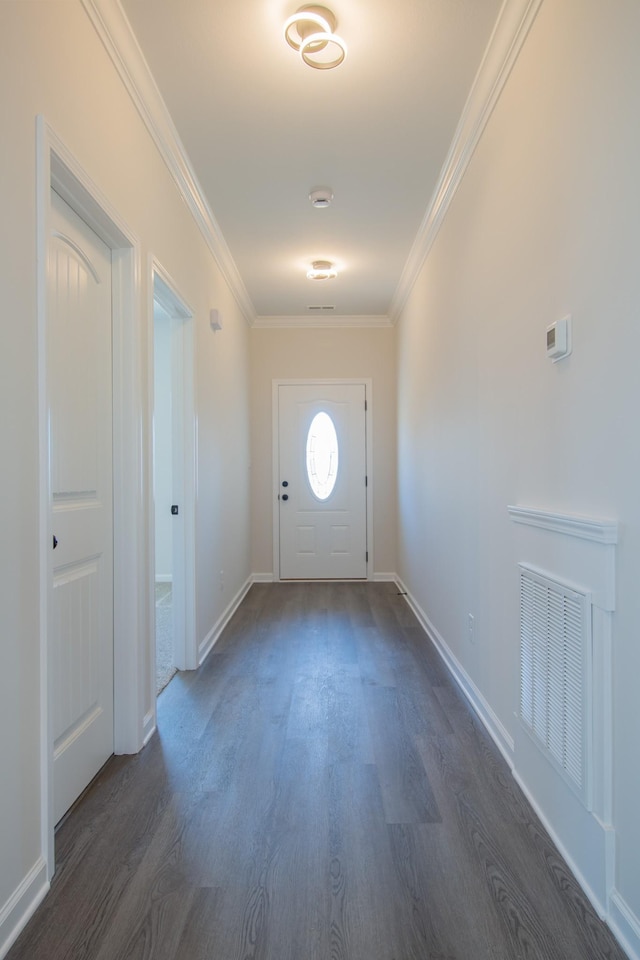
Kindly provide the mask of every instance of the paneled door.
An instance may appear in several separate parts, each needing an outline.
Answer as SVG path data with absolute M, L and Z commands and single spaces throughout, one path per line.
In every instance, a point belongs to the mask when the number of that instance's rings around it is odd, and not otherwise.
M 49 648 L 54 736 L 54 816 L 57 823 L 113 752 L 113 533 L 112 504 L 112 360 L 111 251 L 53 190 L 51 194 L 51 227 L 48 250 L 47 373 L 48 385 L 52 558 L 52 616 Z
M 367 571 L 366 386 L 361 383 L 347 384 L 279 384 L 278 389 L 278 438 L 279 464 L 278 495 L 280 559 L 280 579 L 365 579 Z

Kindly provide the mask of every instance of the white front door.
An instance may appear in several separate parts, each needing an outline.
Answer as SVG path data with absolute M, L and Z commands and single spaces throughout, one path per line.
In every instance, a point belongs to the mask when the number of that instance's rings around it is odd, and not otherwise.
M 366 387 L 361 384 L 280 384 L 278 388 L 279 509 L 280 579 L 364 579 L 367 575 Z
M 51 521 L 53 558 L 51 661 L 54 739 L 54 819 L 58 821 L 113 752 L 113 545 L 112 498 L 112 386 L 111 251 L 53 190 L 51 194 L 51 230 L 48 254 L 47 373 L 49 396 Z

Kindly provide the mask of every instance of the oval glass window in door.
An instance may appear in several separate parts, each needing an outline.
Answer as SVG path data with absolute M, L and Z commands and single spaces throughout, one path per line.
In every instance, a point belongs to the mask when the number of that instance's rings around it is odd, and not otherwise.
M 319 500 L 324 501 L 328 499 L 333 491 L 337 477 L 339 457 L 337 433 L 331 417 L 325 412 L 320 412 L 313 418 L 307 435 L 306 454 L 307 476 L 313 493 Z

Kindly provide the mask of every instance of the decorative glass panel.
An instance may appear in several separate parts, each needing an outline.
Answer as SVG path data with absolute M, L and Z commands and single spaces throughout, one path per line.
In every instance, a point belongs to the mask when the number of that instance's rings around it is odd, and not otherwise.
M 314 418 L 308 431 L 306 451 L 307 474 L 312 491 L 319 500 L 324 501 L 328 499 L 333 491 L 337 478 L 339 454 L 337 436 L 334 424 L 330 416 L 325 412 L 320 412 Z

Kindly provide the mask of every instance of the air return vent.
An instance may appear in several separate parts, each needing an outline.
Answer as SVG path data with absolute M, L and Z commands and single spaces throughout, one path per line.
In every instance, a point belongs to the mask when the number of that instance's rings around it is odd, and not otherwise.
M 591 603 L 589 594 L 577 592 L 569 586 L 549 578 L 520 563 L 520 716 L 534 740 L 579 795 L 585 804 L 589 807 L 589 784 L 591 676 Z

